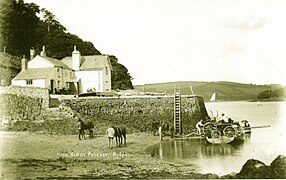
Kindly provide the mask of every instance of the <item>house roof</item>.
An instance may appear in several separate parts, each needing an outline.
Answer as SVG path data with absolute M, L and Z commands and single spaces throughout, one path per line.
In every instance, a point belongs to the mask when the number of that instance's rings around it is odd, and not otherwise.
M 51 72 L 53 68 L 31 68 L 33 69 L 28 69 L 24 71 L 22 70 L 14 79 L 14 80 L 18 80 L 33 79 L 43 79 L 47 77 L 50 72 Z
M 62 59 L 61 62 L 62 62 L 70 68 L 72 68 L 72 62 L 71 64 L 72 57 L 66 57 Z
M 61 67 L 65 69 L 71 69 L 71 68 L 61 61 L 50 57 L 45 56 L 41 56 L 39 57 L 43 58 L 51 63 L 56 67 Z
M 81 56 L 80 69 L 81 70 L 99 69 L 101 69 L 105 67 L 106 63 L 108 63 L 112 71 L 112 65 L 111 67 L 110 59 L 105 55 L 94 55 L 90 56 Z M 61 61 L 71 68 L 72 66 L 72 62 L 71 64 L 72 58 L 73 57 L 66 57 Z
M 108 61 L 107 58 L 108 60 L 107 56 L 98 55 L 96 56 L 83 56 L 84 61 L 82 63 L 80 67 L 80 70 L 93 69 L 101 69 L 105 67 L 106 61 Z

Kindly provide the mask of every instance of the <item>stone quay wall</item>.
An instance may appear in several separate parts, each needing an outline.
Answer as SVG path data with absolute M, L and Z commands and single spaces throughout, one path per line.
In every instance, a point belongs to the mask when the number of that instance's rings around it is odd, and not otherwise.
M 38 118 L 41 114 L 42 110 L 43 110 L 49 107 L 49 94 L 48 89 L 39 88 L 33 87 L 7 86 L 9 87 L 0 87 L 0 114 L 1 124 L 13 123 L 14 121 L 29 120 L 34 120 Z
M 132 97 L 126 98 L 122 97 L 118 98 L 87 98 L 67 99 L 63 99 L 62 102 L 61 107 L 66 108 L 70 108 L 77 115 L 84 117 L 84 119 L 92 120 L 97 127 L 98 125 L 107 127 L 111 125 L 118 126 L 123 126 L 133 132 L 152 131 L 152 122 L 167 123 L 173 126 L 174 112 L 174 97 L 163 97 Z M 198 96 L 194 96 L 190 97 L 181 97 L 181 113 L 183 132 L 187 133 L 194 129 L 198 120 L 207 116 L 207 112 L 205 106 L 203 98 Z

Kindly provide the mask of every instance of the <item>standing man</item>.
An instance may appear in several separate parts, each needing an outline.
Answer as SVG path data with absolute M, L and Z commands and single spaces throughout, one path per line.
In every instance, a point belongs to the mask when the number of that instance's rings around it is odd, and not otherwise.
M 106 132 L 108 139 L 108 147 L 111 148 L 112 148 L 114 135 L 115 135 L 115 131 L 113 126 L 111 127 L 109 127 Z
M 198 131 L 198 134 L 201 135 L 202 134 L 203 120 L 202 118 L 201 120 L 197 122 L 196 127 Z
M 163 127 L 159 126 L 158 132 L 160 139 L 160 141 L 163 141 L 162 136 L 162 128 Z
M 83 133 L 84 133 L 82 129 L 82 120 L 81 120 L 78 118 L 77 117 L 78 121 L 77 127 L 78 129 L 79 140 L 81 140 L 81 137 L 83 137 Z

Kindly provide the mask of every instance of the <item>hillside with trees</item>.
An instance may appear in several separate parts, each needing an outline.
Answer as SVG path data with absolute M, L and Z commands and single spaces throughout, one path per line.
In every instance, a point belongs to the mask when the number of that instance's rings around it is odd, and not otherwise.
M 3 52 L 1 56 L 1 80 L 5 77 L 5 81 L 9 79 L 11 80 L 21 69 L 20 62 L 16 62 L 24 55 L 29 58 L 30 48 L 33 47 L 37 53 L 40 53 L 44 44 L 47 56 L 52 57 L 57 59 L 61 59 L 67 56 L 71 56 L 74 45 L 79 49 L 82 55 L 101 55 L 100 51 L 96 49 L 92 43 L 88 41 L 84 41 L 76 35 L 69 33 L 67 29 L 56 19 L 56 16 L 45 8 L 41 8 L 37 5 L 33 3 L 26 3 L 22 0 L 0 0 L 0 51 Z M 112 85 L 113 89 L 123 88 L 124 89 L 129 88 L 127 89 L 133 88 L 131 80 L 133 79 L 125 66 L 119 63 L 117 59 L 112 62 L 113 67 L 113 79 L 129 78 L 118 81 L 114 81 Z M 13 57 L 15 64 L 8 64 L 12 62 L 5 59 Z M 120 74 L 120 78 L 116 76 Z
M 222 81 L 216 82 L 205 82 L 187 81 L 182 82 L 174 82 L 164 83 L 150 84 L 140 85 L 134 86 L 135 89 L 146 92 L 151 92 L 160 93 L 164 92 L 167 94 L 174 94 L 174 87 L 180 87 L 181 95 L 191 95 L 193 90 L 194 93 L 203 97 L 205 101 L 209 101 L 210 98 L 213 93 L 216 92 L 216 97 L 217 101 L 229 101 L 252 100 L 257 100 L 258 94 L 264 91 L 269 90 L 274 90 L 283 87 L 280 85 L 264 85 L 246 84 L 231 82 L 226 82 Z M 191 89 L 192 86 L 192 90 Z
M 0 85 L 1 85 L 5 86 L 10 85 L 11 79 L 13 78 L 20 72 L 21 62 L 19 57 L 14 56 L 7 54 L 1 53 L 0 51 L 0 81 L 1 79 Z
M 283 88 L 275 89 L 273 90 L 269 89 L 262 92 L 258 94 L 257 100 L 261 101 L 278 100 L 284 100 L 286 97 L 286 89 L 284 86 Z

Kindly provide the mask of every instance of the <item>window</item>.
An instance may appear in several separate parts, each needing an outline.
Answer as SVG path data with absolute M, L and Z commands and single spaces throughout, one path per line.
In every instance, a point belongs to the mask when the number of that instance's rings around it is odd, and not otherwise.
M 106 85 L 108 82 L 109 81 L 105 81 Z
M 108 75 L 108 67 L 107 66 L 105 67 L 106 75 Z
M 26 85 L 32 85 L 33 83 L 33 81 L 31 80 L 26 80 Z
M 57 68 L 57 73 L 58 77 L 62 77 L 60 75 L 60 68 Z

